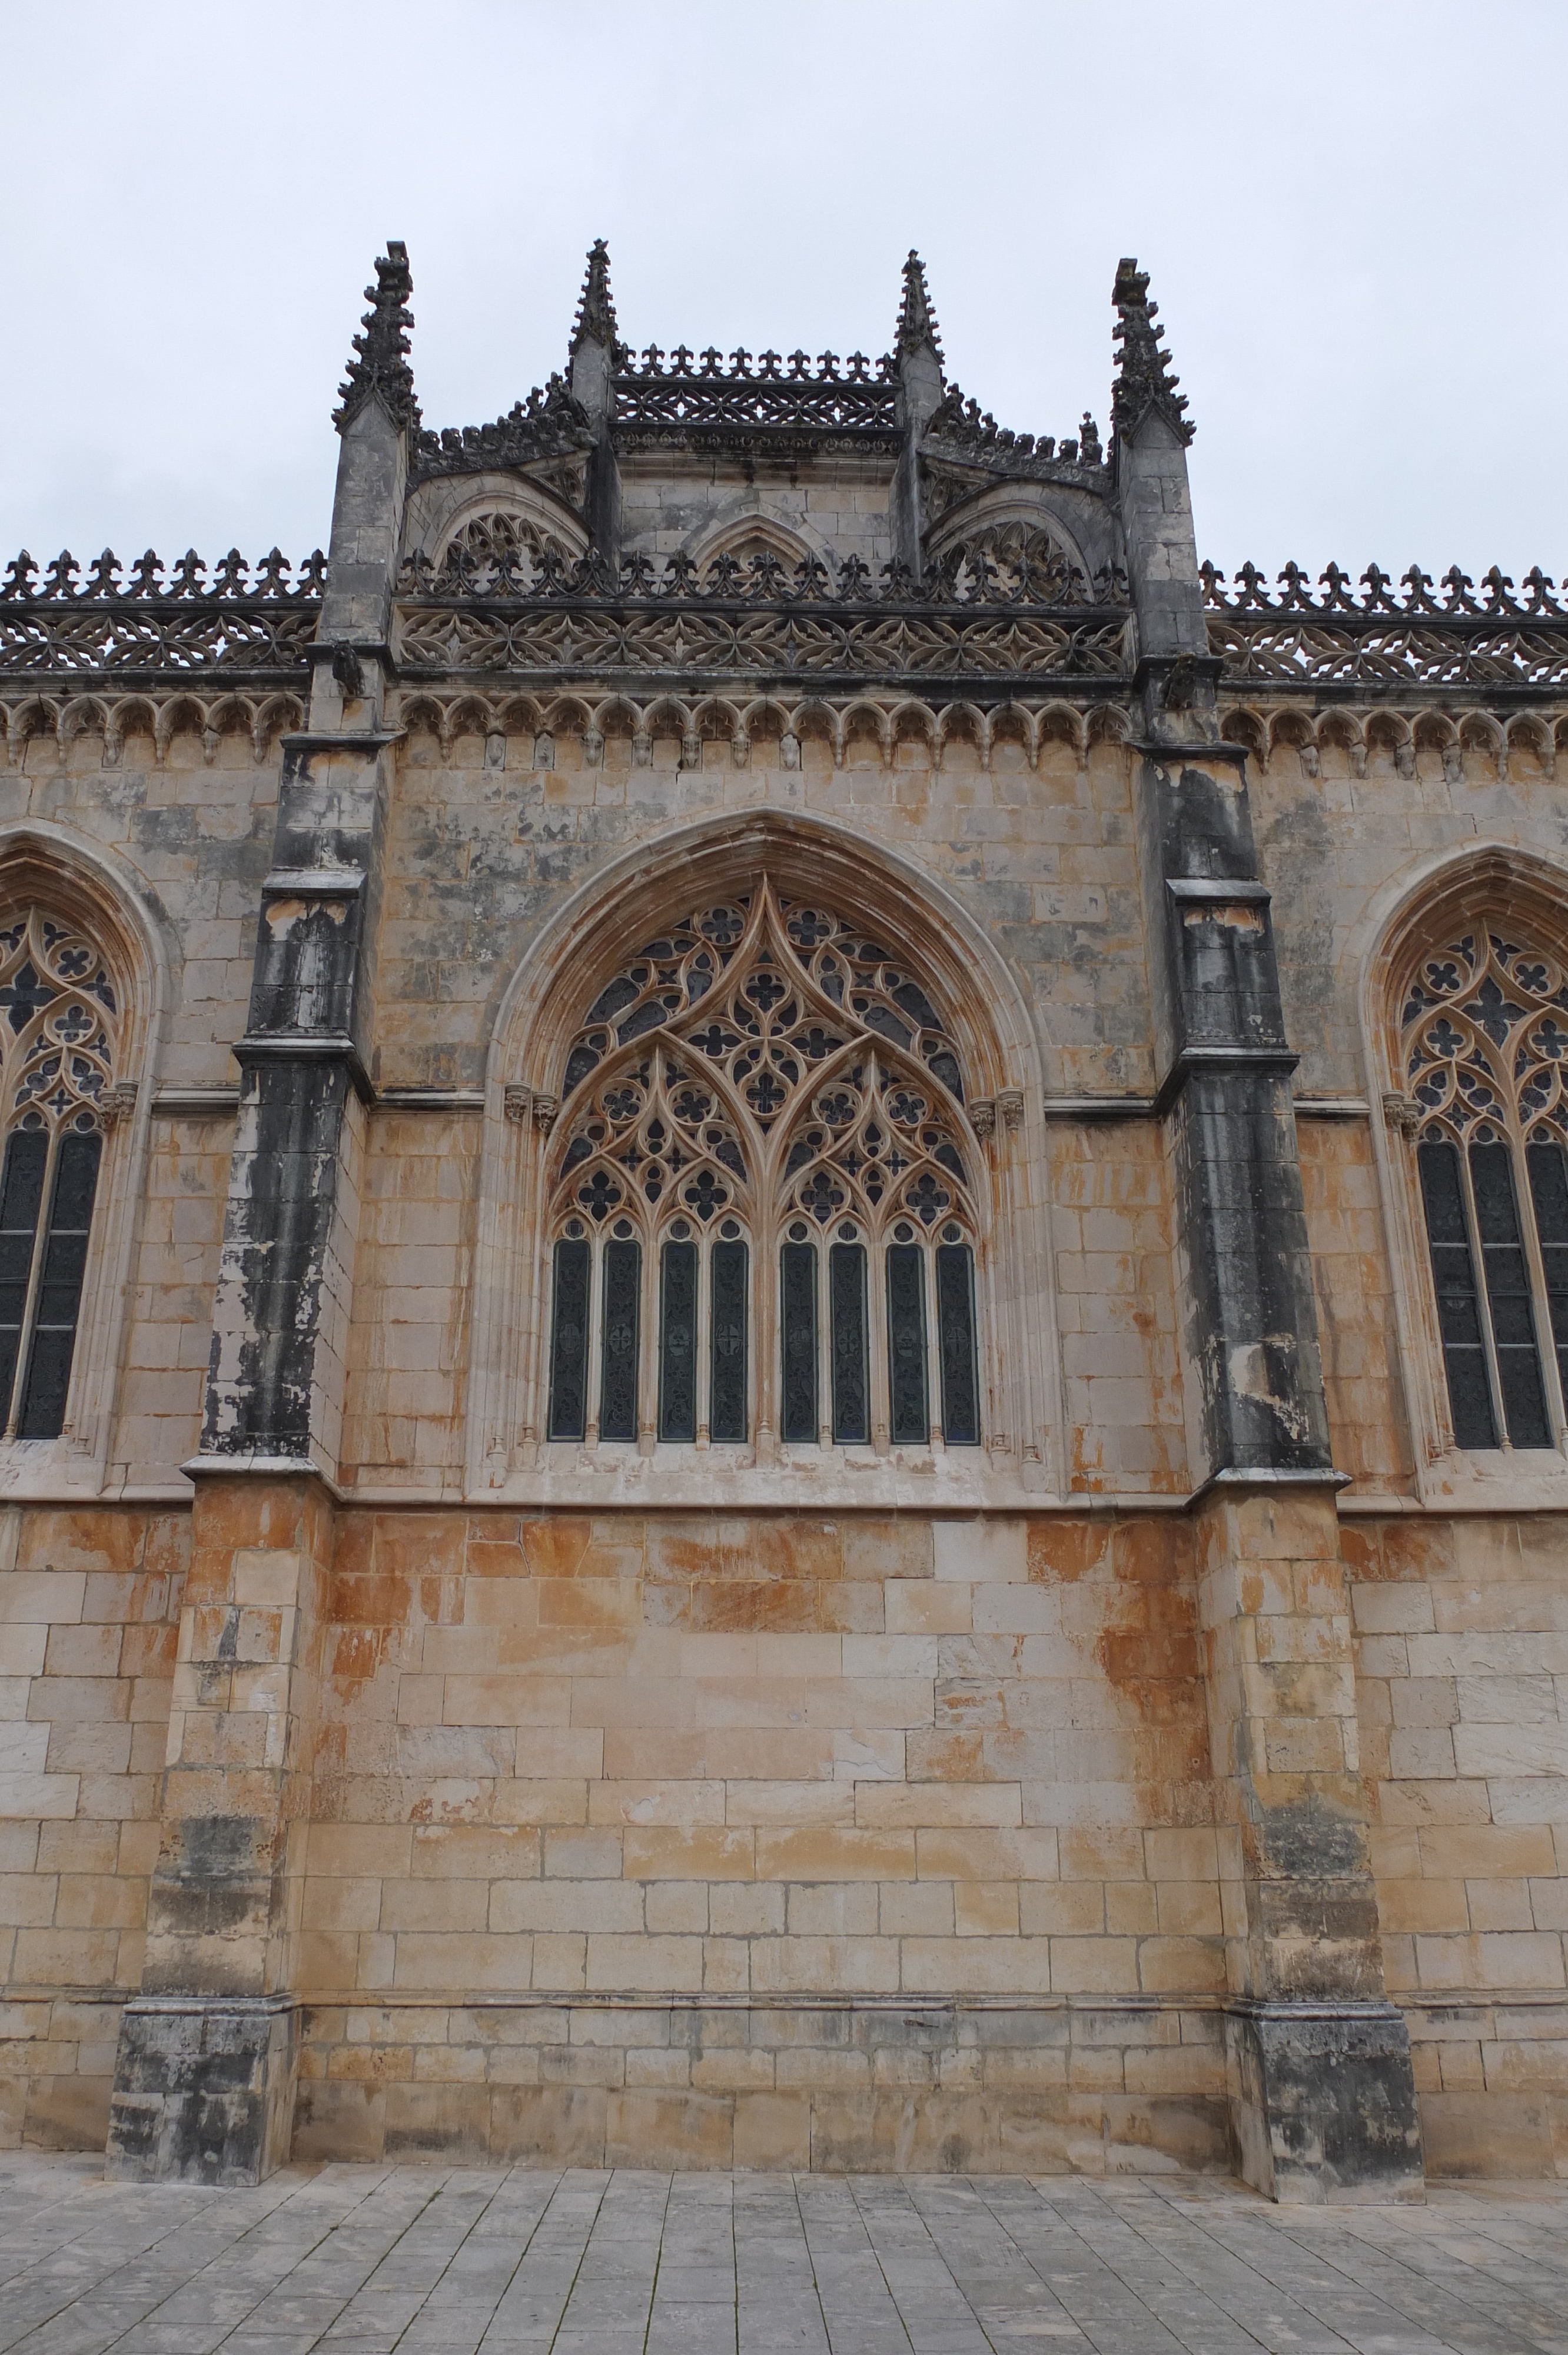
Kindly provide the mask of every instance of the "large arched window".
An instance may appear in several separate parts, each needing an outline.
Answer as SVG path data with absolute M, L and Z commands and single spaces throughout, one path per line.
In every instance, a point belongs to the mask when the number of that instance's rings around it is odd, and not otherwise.
M 6 1438 L 48 1438 L 62 1432 L 103 1138 L 101 1108 L 113 1077 L 119 1009 L 108 969 L 96 945 L 75 925 L 37 904 L 0 914 L 0 1412 Z
M 979 1228 L 980 1148 L 966 1114 L 959 1056 L 943 1013 L 896 947 L 823 905 L 777 896 L 765 880 L 746 895 L 693 911 L 641 946 L 595 998 L 567 1051 L 549 1168 L 548 1438 L 558 1441 L 912 1447 L 979 1445 L 982 1436 L 974 1273 Z
M 1438 947 L 1421 956 L 1401 994 L 1400 1069 L 1412 1125 L 1454 1440 L 1461 1449 L 1553 1448 L 1564 1440 L 1568 1371 L 1568 962 L 1543 948 L 1498 905 L 1482 902 L 1449 920 Z

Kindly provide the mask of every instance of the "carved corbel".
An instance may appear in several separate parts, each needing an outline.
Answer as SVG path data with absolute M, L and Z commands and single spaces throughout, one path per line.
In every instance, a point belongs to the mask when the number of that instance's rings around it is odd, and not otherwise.
M 547 1135 L 553 1126 L 559 1109 L 558 1099 L 542 1094 L 535 1097 L 533 1103 L 533 1118 L 535 1130 L 542 1135 Z
M 1006 1090 L 999 1092 L 996 1098 L 996 1107 L 1005 1127 L 1011 1132 L 1022 1128 L 1024 1116 L 1024 1097 L 1022 1090 Z
M 504 1116 L 509 1124 L 524 1126 L 528 1124 L 533 1111 L 534 1102 L 533 1091 L 524 1085 L 507 1084 L 504 1090 Z
M 972 1101 L 969 1107 L 970 1124 L 976 1135 L 983 1140 L 989 1140 L 994 1135 L 996 1121 L 996 1103 L 992 1098 L 980 1098 Z
M 109 1135 L 133 1115 L 139 1092 L 133 1082 L 117 1081 L 105 1089 L 98 1101 L 99 1116 L 105 1134 Z
M 1387 1090 L 1383 1092 L 1382 1102 L 1385 1122 L 1390 1128 L 1401 1135 L 1408 1137 L 1416 1135 L 1423 1115 L 1422 1107 L 1414 1099 L 1399 1090 Z

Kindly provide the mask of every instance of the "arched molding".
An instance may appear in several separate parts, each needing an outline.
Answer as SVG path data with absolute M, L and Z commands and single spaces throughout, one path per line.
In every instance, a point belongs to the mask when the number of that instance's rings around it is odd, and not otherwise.
M 473 687 L 455 691 L 420 688 L 402 692 L 396 705 L 397 722 L 409 730 L 428 727 L 446 755 L 460 733 L 503 734 L 537 730 L 580 736 L 594 766 L 611 735 L 625 736 L 640 762 L 661 736 L 673 737 L 675 715 L 683 717 L 681 766 L 694 767 L 703 741 L 728 741 L 737 767 L 747 765 L 756 719 L 763 716 L 779 733 L 785 768 L 799 767 L 800 744 L 810 739 L 828 744 L 835 767 L 844 767 L 855 735 L 874 743 L 883 764 L 891 764 L 898 741 L 921 741 L 936 766 L 954 723 L 978 744 L 985 766 L 992 744 L 1002 740 L 1022 742 L 1031 769 L 1037 765 L 1043 745 L 1054 740 L 1070 743 L 1081 766 L 1097 744 L 1128 742 L 1133 731 L 1126 707 L 1109 701 L 1081 709 L 1058 698 L 1034 704 L 1013 698 L 995 708 L 960 698 L 933 701 L 901 694 L 863 695 L 836 699 L 810 695 L 794 701 L 773 691 L 752 697 L 705 693 L 689 702 L 673 691 L 659 692 L 642 705 L 620 689 L 596 695 L 576 688 L 534 695 L 514 691 L 489 698 Z
M 154 909 L 141 880 L 120 857 L 52 822 L 31 819 L 0 823 L 0 908 L 36 904 L 57 909 L 90 934 L 105 956 L 121 1004 L 111 1105 L 106 1107 L 104 1151 L 91 1229 L 63 1433 L 59 1440 L 0 1443 L 0 1491 L 16 1496 L 64 1483 L 95 1494 L 103 1487 L 113 1428 L 132 1261 L 144 1192 L 152 1107 L 177 967 L 165 922 Z
M 99 733 L 103 739 L 103 765 L 120 767 L 127 739 L 137 732 L 152 738 L 155 765 L 163 766 L 175 738 L 183 732 L 201 737 L 205 762 L 210 765 L 224 737 L 238 733 L 249 735 L 255 762 L 261 762 L 280 733 L 304 726 L 304 698 L 289 690 L 243 691 L 218 688 L 209 698 L 183 687 L 169 695 L 139 691 L 118 697 L 102 690 L 54 696 L 31 695 L 10 702 L 0 698 L 0 724 L 5 735 L 6 765 L 20 768 L 32 741 L 52 740 L 63 763 L 77 738 Z
M 1542 1470 L 1533 1453 L 1527 1471 L 1517 1457 L 1466 1457 L 1455 1452 L 1415 1155 L 1414 1122 L 1400 1056 L 1400 998 L 1416 961 L 1460 915 L 1490 900 L 1510 923 L 1568 953 L 1568 865 L 1499 837 L 1483 837 L 1412 860 L 1373 895 L 1348 938 L 1340 969 L 1358 975 L 1358 1008 L 1399 1352 L 1401 1380 L 1418 1493 L 1427 1502 L 1478 1497 L 1520 1509 L 1533 1503 L 1562 1509 L 1568 1464 L 1560 1458 Z
M 1089 581 L 1096 568 L 1086 556 L 1085 541 L 1044 487 L 1038 491 L 1015 484 L 983 489 L 949 507 L 930 533 L 925 552 L 931 563 L 986 533 L 1002 530 L 1012 524 L 1046 532 L 1066 559 Z
M 836 552 L 832 542 L 809 519 L 802 506 L 784 506 L 772 493 L 754 485 L 735 492 L 691 528 L 681 544 L 681 551 L 691 558 L 702 573 L 721 555 L 733 553 L 751 541 L 758 542 L 790 571 L 809 556 L 823 563 L 831 578 L 837 578 Z
M 403 538 L 404 554 L 420 553 L 438 565 L 450 543 L 482 515 L 503 514 L 534 529 L 543 542 L 555 541 L 574 560 L 587 553 L 589 539 L 582 520 L 567 501 L 543 483 L 501 469 L 439 478 L 419 485 L 409 499 Z
M 986 1139 L 988 1187 L 983 1296 L 992 1463 L 1014 1487 L 1063 1485 L 1054 1273 L 1042 1178 L 1044 1151 L 1040 1057 L 1028 1004 L 1015 976 L 988 934 L 943 887 L 908 860 L 836 822 L 768 807 L 685 821 L 612 859 L 555 912 L 525 952 L 498 1007 L 488 1058 L 471 1346 L 468 1479 L 474 1495 L 492 1495 L 533 1467 L 543 1412 L 540 1393 L 546 1282 L 543 1224 L 551 1126 L 561 1114 L 567 1053 L 587 1009 L 639 943 L 680 914 L 756 890 L 763 879 L 785 896 L 819 901 L 885 937 L 941 1008 L 959 1054 L 977 1132 Z M 1006 1120 L 979 1114 L 1000 1101 L 1009 1108 Z

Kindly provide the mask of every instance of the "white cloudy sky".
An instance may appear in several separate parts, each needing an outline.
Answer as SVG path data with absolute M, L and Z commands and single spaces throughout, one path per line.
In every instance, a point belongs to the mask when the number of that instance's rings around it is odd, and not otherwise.
M 415 371 L 429 423 L 482 421 L 561 365 L 587 244 L 608 237 L 622 334 L 638 342 L 885 349 L 907 247 L 926 256 L 952 375 L 1007 425 L 1066 434 L 1087 405 L 1106 420 L 1115 261 L 1130 251 L 1149 269 L 1199 432 L 1192 456 L 1202 549 L 1220 563 L 1298 561 L 1568 571 L 1562 92 L 1568 62 L 1568 9 L 1551 0 L 0 0 L 5 161 L 0 221 L 0 551 L 185 549 L 302 552 L 326 537 L 335 447 L 329 411 L 374 255 L 388 234 L 407 240 L 415 273 Z

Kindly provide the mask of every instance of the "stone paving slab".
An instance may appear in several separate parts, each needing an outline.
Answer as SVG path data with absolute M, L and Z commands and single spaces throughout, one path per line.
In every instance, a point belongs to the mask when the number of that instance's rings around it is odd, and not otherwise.
M 0 2154 L 0 2355 L 1044 2355 L 1075 2348 L 1111 2355 L 1568 2355 L 1568 2185 L 1435 2187 L 1425 2205 L 1317 2211 L 1272 2207 L 1235 2185 L 1184 2176 L 1019 2179 L 747 2175 L 330 2165 L 290 2169 L 253 2191 L 108 2184 L 95 2157 Z

